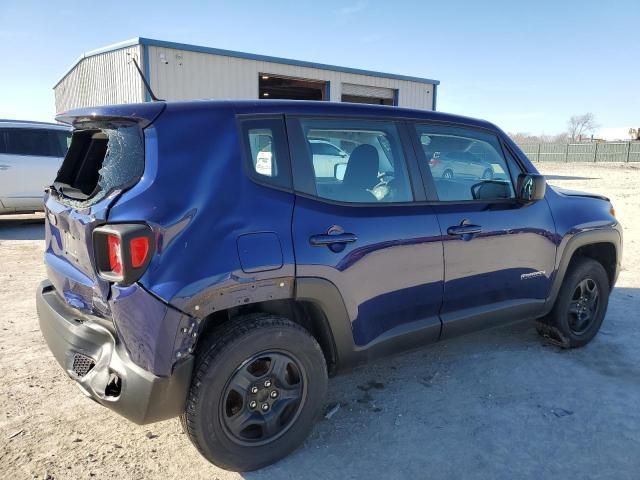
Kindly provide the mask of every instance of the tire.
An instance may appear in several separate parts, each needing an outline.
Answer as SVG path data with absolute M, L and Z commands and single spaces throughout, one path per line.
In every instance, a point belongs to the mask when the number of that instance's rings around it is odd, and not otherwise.
M 494 175 L 493 170 L 489 169 L 487 169 L 483 172 L 482 179 L 488 180 L 492 180 Z
M 539 321 L 537 329 L 540 334 L 549 338 L 564 348 L 574 348 L 581 347 L 589 343 L 597 334 L 602 324 L 607 310 L 610 287 L 607 274 L 600 262 L 587 258 L 578 258 L 571 265 L 564 279 L 553 308 L 547 316 Z M 593 299 L 593 291 L 596 295 L 595 303 Z
M 443 172 L 442 177 L 443 178 L 448 179 L 452 179 L 454 176 L 453 172 L 451 169 L 447 169 Z
M 181 417 L 181 422 L 191 441 L 204 457 L 212 463 L 227 470 L 249 471 L 261 468 L 280 460 L 299 446 L 310 432 L 324 405 L 327 388 L 327 370 L 324 355 L 319 345 L 307 330 L 283 317 L 262 314 L 241 317 L 222 327 L 207 338 L 198 351 L 194 373 L 185 411 Z

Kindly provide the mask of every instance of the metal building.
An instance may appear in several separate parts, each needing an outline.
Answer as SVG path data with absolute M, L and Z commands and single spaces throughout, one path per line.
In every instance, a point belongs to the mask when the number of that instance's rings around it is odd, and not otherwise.
M 89 52 L 81 56 L 54 86 L 56 111 L 60 112 L 81 107 L 149 101 L 150 97 L 131 59 L 136 59 L 156 96 L 168 100 L 207 99 L 296 99 L 342 101 L 391 105 L 422 109 L 436 110 L 437 80 L 371 71 L 211 48 L 144 38 L 135 38 L 130 40 Z

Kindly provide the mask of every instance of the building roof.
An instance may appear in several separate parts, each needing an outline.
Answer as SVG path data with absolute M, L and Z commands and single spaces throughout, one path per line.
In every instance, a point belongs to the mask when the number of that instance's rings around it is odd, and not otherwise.
M 82 61 L 86 58 L 104 53 L 137 45 L 152 46 L 224 56 L 259 61 L 290 65 L 363 75 L 415 82 L 435 85 L 439 85 L 440 81 L 431 79 L 388 73 L 332 65 L 313 62 L 256 54 L 214 48 L 139 37 L 138 37 L 84 53 L 64 74 L 54 86 L 54 88 Z

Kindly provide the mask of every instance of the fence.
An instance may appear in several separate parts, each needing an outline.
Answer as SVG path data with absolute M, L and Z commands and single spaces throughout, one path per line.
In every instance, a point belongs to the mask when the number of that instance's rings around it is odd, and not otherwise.
M 596 143 L 562 144 L 547 143 L 535 144 L 522 144 L 518 145 L 531 161 L 536 162 L 542 162 L 546 161 L 557 162 L 640 162 L 640 142 L 614 142 L 610 143 Z

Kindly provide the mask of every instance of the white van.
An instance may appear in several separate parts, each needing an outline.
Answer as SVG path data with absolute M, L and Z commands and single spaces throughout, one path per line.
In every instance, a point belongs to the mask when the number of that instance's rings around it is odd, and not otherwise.
M 30 213 L 44 210 L 43 201 L 43 193 L 45 188 L 53 183 L 69 145 L 71 136 L 71 128 L 62 125 L 40 122 L 8 120 L 0 120 L 0 214 Z

